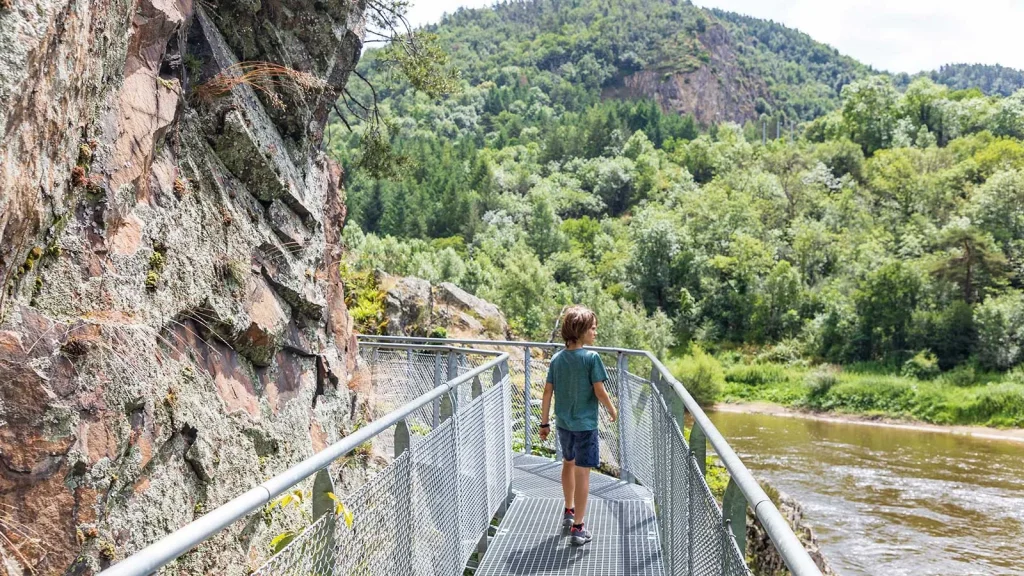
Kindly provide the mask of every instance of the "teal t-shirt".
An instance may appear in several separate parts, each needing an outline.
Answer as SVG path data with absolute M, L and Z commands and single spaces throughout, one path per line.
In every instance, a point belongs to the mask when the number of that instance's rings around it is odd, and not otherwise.
M 607 374 L 599 353 L 581 348 L 573 350 L 565 349 L 555 354 L 550 363 L 546 382 L 553 384 L 555 405 L 554 409 L 557 427 L 572 431 L 581 431 L 596 430 L 598 426 L 598 401 L 594 392 L 593 383 L 607 381 Z

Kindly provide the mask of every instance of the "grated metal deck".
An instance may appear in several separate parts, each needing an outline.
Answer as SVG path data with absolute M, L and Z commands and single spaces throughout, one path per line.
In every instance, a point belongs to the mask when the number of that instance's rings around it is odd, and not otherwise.
M 610 576 L 664 576 L 657 525 L 652 497 L 647 489 L 595 472 L 591 475 L 590 494 L 585 521 L 594 539 L 583 547 L 572 546 L 569 542 L 568 529 L 561 526 L 563 500 L 560 479 L 561 463 L 534 456 L 516 455 L 512 488 L 516 496 L 490 544 L 476 573 L 480 576 L 544 574 L 549 575 Z

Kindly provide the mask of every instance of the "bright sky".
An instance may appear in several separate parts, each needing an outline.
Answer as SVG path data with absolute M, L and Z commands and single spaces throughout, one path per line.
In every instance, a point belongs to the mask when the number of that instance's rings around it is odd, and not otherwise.
M 695 4 L 705 7 L 716 7 L 778 22 L 806 33 L 818 41 L 829 44 L 843 53 L 881 70 L 911 73 L 938 68 L 941 64 L 962 62 L 1003 65 L 1024 70 L 1024 50 L 1020 40 L 1024 26 L 1024 0 L 694 0 Z M 493 0 L 413 0 L 414 4 L 409 13 L 411 22 L 417 25 L 438 21 L 443 13 L 455 11 L 459 7 L 481 7 L 493 4 Z

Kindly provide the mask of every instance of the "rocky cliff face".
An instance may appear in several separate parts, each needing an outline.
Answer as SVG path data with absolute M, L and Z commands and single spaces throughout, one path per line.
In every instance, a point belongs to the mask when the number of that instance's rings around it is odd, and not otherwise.
M 742 122 L 755 119 L 759 116 L 755 105 L 759 98 L 766 99 L 770 98 L 764 79 L 743 69 L 738 63 L 734 45 L 725 27 L 717 23 L 710 26 L 699 35 L 701 45 L 707 49 L 708 59 L 696 67 L 682 71 L 670 70 L 642 70 L 624 77 L 620 82 L 606 89 L 603 95 L 607 98 L 649 98 L 657 101 L 663 111 L 691 114 L 702 124 L 726 121 Z
M 356 367 L 355 346 L 338 276 L 340 231 L 345 215 L 339 169 L 321 152 L 322 132 L 331 104 L 359 58 L 363 29 L 364 0 L 265 2 L 168 0 L 0 0 L 0 375 L 0 574 L 92 574 L 341 437 L 360 399 L 348 388 Z M 273 529 L 255 521 L 234 527 L 180 559 L 172 572 L 239 574 L 259 563 Z
M 473 295 L 446 281 L 434 286 L 427 280 L 414 277 L 400 277 L 380 274 L 379 284 L 385 295 L 385 312 L 387 319 L 387 334 L 397 336 L 440 336 L 458 339 L 510 339 L 509 326 L 504 315 L 496 305 Z

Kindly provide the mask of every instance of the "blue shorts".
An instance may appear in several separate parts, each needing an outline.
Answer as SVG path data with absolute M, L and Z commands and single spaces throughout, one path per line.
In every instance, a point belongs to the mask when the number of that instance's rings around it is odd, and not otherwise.
M 600 465 L 599 439 L 598 430 L 574 431 L 558 428 L 558 436 L 562 451 L 563 458 L 567 461 L 575 461 L 576 466 L 587 468 L 596 468 Z

